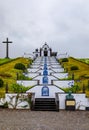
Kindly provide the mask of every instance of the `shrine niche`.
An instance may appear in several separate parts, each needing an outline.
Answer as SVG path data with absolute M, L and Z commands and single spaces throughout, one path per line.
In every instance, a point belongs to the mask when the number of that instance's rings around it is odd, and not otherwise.
M 45 85 L 42 89 L 42 96 L 49 96 L 49 88 L 46 86 Z

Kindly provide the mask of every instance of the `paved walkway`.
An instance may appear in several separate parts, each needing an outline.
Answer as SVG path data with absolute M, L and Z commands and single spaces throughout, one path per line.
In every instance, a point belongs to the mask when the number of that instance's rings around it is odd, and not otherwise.
M 0 109 L 0 130 L 89 130 L 89 112 L 87 111 L 68 111 L 52 112 L 46 112 L 48 111 L 44 112 L 35 111 L 25 110 L 12 110 Z

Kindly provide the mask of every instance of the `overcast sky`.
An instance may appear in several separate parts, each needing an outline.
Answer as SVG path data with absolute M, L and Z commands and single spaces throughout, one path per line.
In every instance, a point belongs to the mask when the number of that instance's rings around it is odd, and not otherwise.
M 45 42 L 54 50 L 52 51 L 56 51 L 59 53 L 63 53 L 68 52 L 69 55 L 75 57 L 83 58 L 84 57 L 89 57 L 89 0 L 0 0 L 0 57 L 5 57 L 5 46 L 7 46 L 1 42 L 5 41 L 8 36 L 9 40 L 13 41 L 13 43 L 9 45 L 9 47 L 10 57 L 14 57 L 23 56 L 24 52 L 27 53 L 31 53 L 35 50 L 33 49 L 40 48 Z

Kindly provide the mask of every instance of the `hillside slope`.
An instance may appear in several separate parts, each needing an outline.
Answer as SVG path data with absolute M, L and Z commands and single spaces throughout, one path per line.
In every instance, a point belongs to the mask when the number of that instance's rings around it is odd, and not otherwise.
M 20 70 L 14 69 L 15 64 L 18 63 L 22 63 L 27 67 L 29 63 L 30 65 L 31 61 L 31 60 L 24 58 L 20 57 L 20 58 L 13 59 L 12 61 L 5 63 L 2 65 L 0 65 L 0 78 L 3 79 L 4 83 L 4 86 L 0 88 L 0 95 L 2 96 L 5 92 L 5 87 L 8 82 L 9 90 L 10 92 L 10 88 L 12 84 L 16 83 L 17 75 L 17 73 L 22 74 L 22 70 Z
M 79 87 L 79 91 L 77 92 L 83 92 L 83 89 L 87 89 L 86 90 L 87 95 L 89 92 L 89 65 L 85 63 L 83 63 L 83 62 L 76 59 L 72 57 L 69 57 L 68 60 L 68 62 L 62 62 L 62 60 L 59 60 L 64 68 L 66 72 L 67 71 L 69 74 L 69 79 L 72 79 L 72 75 L 74 75 L 75 85 L 77 85 Z M 71 70 L 71 66 L 72 68 L 73 66 L 77 66 L 78 68 L 78 70 Z

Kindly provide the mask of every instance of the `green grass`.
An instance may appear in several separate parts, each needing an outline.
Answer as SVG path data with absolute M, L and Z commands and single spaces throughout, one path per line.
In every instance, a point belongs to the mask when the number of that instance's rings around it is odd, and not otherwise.
M 84 59 L 78 59 L 81 61 L 85 63 L 89 64 L 89 58 L 84 58 L 86 59 L 82 58 Z
M 0 57 L 0 64 L 6 63 L 7 62 L 12 60 L 7 58 L 1 59 Z
M 62 63 L 60 59 L 60 61 L 62 66 L 64 67 L 66 73 L 66 70 L 69 74 L 69 77 L 67 78 L 72 79 L 72 74 L 74 74 L 75 86 L 79 86 L 79 89 L 77 91 L 78 93 L 82 93 L 83 91 L 83 87 L 85 87 L 87 96 L 88 96 L 89 91 L 88 86 L 89 88 L 89 65 L 77 59 L 70 57 L 68 58 L 68 62 L 64 62 Z M 71 70 L 72 65 L 73 66 L 78 66 L 79 69 L 77 70 Z
M 28 64 L 32 62 L 28 59 L 24 58 L 17 58 L 15 59 L 11 60 L 13 61 L 7 62 L 9 59 L 5 59 L 1 60 L 3 59 L 0 60 L 1 62 L 0 63 L 6 63 L 1 65 L 0 66 L 0 78 L 3 79 L 4 83 L 4 85 L 1 89 L 0 87 L 0 97 L 3 97 L 5 93 L 5 89 L 6 83 L 8 83 L 9 91 L 10 92 L 11 92 L 11 88 L 12 84 L 15 84 L 17 79 L 17 73 L 19 73 L 20 77 L 22 75 L 23 71 L 21 70 L 14 69 L 15 64 L 18 63 L 23 63 L 26 67 L 27 69 Z

